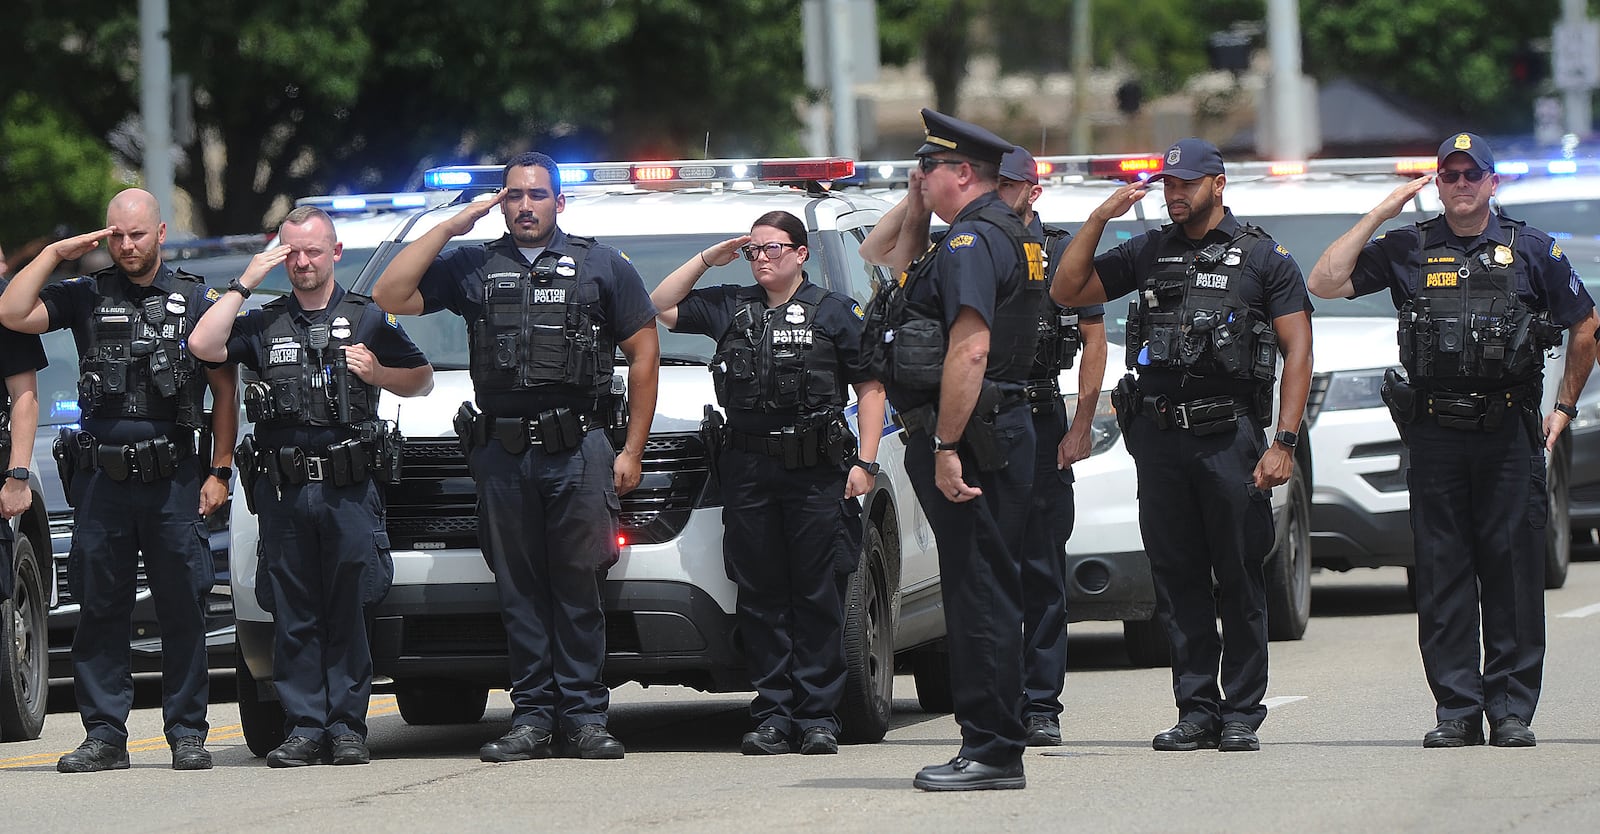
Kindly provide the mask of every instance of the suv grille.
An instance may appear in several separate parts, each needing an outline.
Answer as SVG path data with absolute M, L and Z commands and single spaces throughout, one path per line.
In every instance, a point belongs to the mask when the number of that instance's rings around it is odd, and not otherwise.
M 455 439 L 430 438 L 406 440 L 403 479 L 386 489 L 387 525 L 392 547 L 399 549 L 477 548 L 478 524 L 475 487 Z M 680 533 L 705 492 L 710 469 L 703 442 L 695 433 L 652 435 L 646 445 L 642 465 L 643 475 L 640 486 L 621 498 L 620 528 L 629 543 L 657 543 L 671 540 Z
M 55 568 L 58 598 L 57 607 L 78 604 L 69 588 L 68 575 L 68 558 L 60 558 L 55 560 Z M 136 594 L 146 592 L 149 588 L 149 583 L 144 563 L 141 558 L 136 569 L 135 584 Z

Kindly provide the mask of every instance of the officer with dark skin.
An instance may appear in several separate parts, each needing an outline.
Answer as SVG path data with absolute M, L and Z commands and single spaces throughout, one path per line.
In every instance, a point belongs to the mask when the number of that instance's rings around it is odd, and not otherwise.
M 748 234 L 729 239 L 698 253 L 663 280 L 652 294 L 661 321 L 675 332 L 698 333 L 719 339 L 712 364 L 718 399 L 729 415 L 716 468 L 723 489 L 724 565 L 738 587 L 738 627 L 756 696 L 750 709 L 758 727 L 740 740 L 744 755 L 837 753 L 840 725 L 836 710 L 844 693 L 847 673 L 843 637 L 850 577 L 859 565 L 863 527 L 860 497 L 872 488 L 884 414 L 884 392 L 862 359 L 860 309 L 850 297 L 811 283 L 803 269 L 811 254 L 804 222 L 789 212 L 773 211 L 758 217 Z M 712 267 L 728 265 L 741 256 L 749 262 L 755 286 L 728 285 L 691 289 Z M 859 445 L 843 418 L 849 384 L 858 396 Z
M 47 366 L 48 362 L 39 336 L 19 333 L 0 327 L 0 378 L 4 378 L 5 398 L 0 407 L 0 459 L 6 467 L 0 482 L 0 603 L 10 599 L 14 593 L 15 567 L 13 560 L 14 532 L 9 521 L 27 511 L 32 503 L 29 469 L 39 416 L 37 393 L 38 371 Z M 0 253 L 0 295 L 9 283 L 4 278 L 4 258 Z
M 656 400 L 659 351 L 654 308 L 636 270 L 617 249 L 560 231 L 555 216 L 565 208 L 557 165 L 544 154 L 528 153 L 507 164 L 502 191 L 470 204 L 401 251 L 373 287 L 374 300 L 390 314 L 412 315 L 448 309 L 466 319 L 471 343 L 471 368 L 479 414 L 465 404 L 457 426 L 470 446 L 469 463 L 477 484 L 485 553 L 494 571 L 509 642 L 514 712 L 512 730 L 479 750 L 482 761 L 501 762 L 569 755 L 587 759 L 622 759 L 625 747 L 606 728 L 609 691 L 600 678 L 606 651 L 599 573 L 617 561 L 618 495 L 637 487 Z M 615 453 L 603 429 L 599 400 L 609 391 L 614 350 L 627 357 L 628 423 L 624 447 Z M 498 205 L 509 233 L 491 244 L 465 246 L 441 256 L 444 246 Z
M 1351 298 L 1387 289 L 1401 312 L 1400 351 L 1407 378 L 1386 378 L 1384 395 L 1411 456 L 1409 473 L 1419 640 L 1426 677 L 1436 702 L 1436 727 L 1423 735 L 1425 748 L 1453 748 L 1484 744 L 1484 717 L 1489 718 L 1489 744 L 1500 747 L 1535 747 L 1532 723 L 1540 692 L 1545 648 L 1544 609 L 1547 503 L 1545 458 L 1568 426 L 1594 361 L 1597 318 L 1592 300 L 1557 242 L 1545 233 L 1494 211 L 1489 202 L 1499 184 L 1490 147 L 1475 134 L 1459 133 L 1440 144 L 1436 177 L 1420 177 L 1399 187 L 1323 253 L 1309 277 L 1310 291 L 1323 298 Z M 1382 223 L 1394 217 L 1432 180 L 1445 207 L 1442 216 L 1372 237 Z M 1561 329 L 1567 330 L 1567 356 L 1553 411 L 1540 419 L 1546 349 L 1555 343 Z
M 872 356 L 906 433 L 906 468 L 937 541 L 955 713 L 964 740 L 958 757 L 920 770 L 913 786 L 931 791 L 1025 788 L 1022 758 L 1026 740 L 1021 718 L 1023 603 L 1020 554 L 1033 474 L 1034 434 L 1023 392 L 1034 353 L 1044 283 L 1041 246 L 996 192 L 1000 159 L 1013 145 L 979 126 L 924 108 L 927 142 L 918 150 L 922 202 L 951 227 L 943 240 L 910 265 L 896 286 L 880 287 L 869 307 L 864 347 Z
M 1065 546 L 1074 526 L 1073 463 L 1089 457 L 1093 416 L 1100 397 L 1107 352 L 1103 305 L 1065 309 L 1046 298 L 1039 315 L 1039 342 L 1025 394 L 1037 436 L 1033 488 L 1023 547 L 1024 641 L 1023 716 L 1028 746 L 1055 746 L 1061 744 L 1060 701 L 1066 669 L 1066 601 Z M 906 197 L 887 213 L 861 245 L 863 258 L 903 272 L 914 257 L 927 249 L 931 213 L 923 203 L 920 182 L 924 175 L 914 168 Z M 997 193 L 1018 215 L 1035 238 L 1044 242 L 1044 268 L 1058 262 L 1071 236 L 1065 229 L 1045 228 L 1032 205 L 1042 195 L 1037 164 L 1030 153 L 1018 145 L 1002 157 Z M 1080 346 L 1077 399 L 1072 422 L 1068 423 L 1059 385 L 1059 372 L 1072 365 Z
M 21 271 L 0 299 L 0 325 L 33 334 L 71 327 L 80 355 L 82 431 L 67 435 L 66 490 L 76 509 L 68 578 L 82 607 L 72 649 L 76 696 L 88 738 L 57 762 L 60 772 L 88 772 L 129 768 L 126 721 L 133 699 L 129 645 L 137 564 L 142 556 L 162 633 L 162 679 L 164 728 L 176 770 L 210 769 L 213 760 L 205 748 L 208 675 L 203 599 L 216 580 L 204 518 L 227 500 L 238 417 L 235 367 L 202 368 L 184 345 L 198 320 L 219 294 L 191 276 L 173 271 L 159 257 L 166 230 L 155 198 L 141 189 L 126 189 L 109 202 L 106 228 L 51 244 Z M 115 265 L 95 274 L 44 286 L 55 267 L 92 251 L 105 240 Z M 208 381 L 213 398 L 211 460 L 197 460 L 195 443 Z
M 1171 223 L 1128 241 L 1097 257 L 1093 254 L 1108 222 L 1126 213 L 1149 189 L 1141 180 L 1118 189 L 1084 222 L 1056 269 L 1050 295 L 1060 304 L 1094 304 L 1138 290 L 1129 319 L 1129 367 L 1138 369 L 1136 388 L 1131 375 L 1119 387 L 1118 417 L 1137 471 L 1141 533 L 1151 564 L 1158 605 L 1170 642 L 1178 724 L 1151 740 L 1154 750 L 1258 751 L 1257 731 L 1266 714 L 1268 640 L 1264 564 L 1275 537 L 1269 491 L 1289 480 L 1312 369 L 1310 306 L 1301 274 L 1288 252 L 1258 229 L 1240 224 L 1222 202 L 1226 178 L 1221 155 L 1211 143 L 1190 137 L 1168 149 L 1160 178 Z M 1275 343 L 1283 354 L 1275 438 L 1264 443 L 1262 413 L 1276 368 Z
M 376 410 L 381 389 L 405 397 L 426 394 L 432 387 L 432 368 L 395 320 L 366 297 L 347 292 L 334 281 L 334 269 L 343 252 L 330 217 L 317 207 L 297 207 L 279 226 L 280 245 L 257 255 L 200 322 L 188 341 L 192 352 L 203 361 L 240 363 L 262 376 L 245 390 L 245 408 L 256 432 L 239 455 L 242 487 L 251 491 L 253 509 L 261 517 L 257 596 L 275 620 L 273 680 L 286 715 L 286 741 L 266 756 L 269 767 L 369 763 L 366 717 L 373 673 L 364 609 L 380 600 L 392 580 L 380 487 L 388 426 L 379 426 Z M 240 316 L 245 300 L 279 264 L 286 266 L 293 293 Z

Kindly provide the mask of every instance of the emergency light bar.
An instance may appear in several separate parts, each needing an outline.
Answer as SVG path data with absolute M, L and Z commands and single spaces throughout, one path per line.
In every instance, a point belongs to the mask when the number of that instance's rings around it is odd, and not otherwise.
M 430 195 L 425 192 L 403 192 L 401 193 L 384 193 L 341 195 L 331 195 L 304 197 L 296 200 L 296 206 L 315 206 L 331 214 L 338 213 L 357 213 L 425 208 L 429 205 Z
M 644 186 L 808 181 L 827 182 L 848 179 L 856 173 L 854 160 L 839 158 L 800 158 L 796 159 L 742 160 L 717 159 L 688 161 L 572 163 L 558 165 L 562 186 L 640 185 Z M 461 165 L 429 169 L 424 174 L 424 186 L 431 189 L 474 190 L 494 190 L 503 187 L 504 165 Z

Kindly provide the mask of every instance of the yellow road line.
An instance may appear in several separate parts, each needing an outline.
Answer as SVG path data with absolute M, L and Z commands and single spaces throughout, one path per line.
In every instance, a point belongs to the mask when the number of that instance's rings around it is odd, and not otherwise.
M 53 763 L 68 751 L 39 753 L 0 760 L 0 769 L 36 766 Z M 243 738 L 242 724 L 235 723 L 211 728 L 208 734 L 208 743 Z M 168 745 L 164 736 L 129 741 L 127 748 L 130 753 L 166 750 Z M 373 698 L 368 711 L 368 718 L 398 713 L 398 706 L 393 696 Z

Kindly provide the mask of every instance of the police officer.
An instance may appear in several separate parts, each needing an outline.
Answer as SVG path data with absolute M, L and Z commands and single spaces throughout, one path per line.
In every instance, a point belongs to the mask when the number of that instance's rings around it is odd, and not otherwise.
M 1022 550 L 1024 611 L 1023 714 L 1028 746 L 1054 746 L 1062 743 L 1059 720 L 1066 663 L 1066 605 L 1065 546 L 1074 526 L 1073 463 L 1089 456 L 1093 415 L 1100 396 L 1107 351 L 1103 305 L 1090 305 L 1081 309 L 1062 307 L 1045 297 L 1039 313 L 1039 339 L 1025 392 L 1036 435 L 1034 482 Z M 904 271 L 913 255 L 927 249 L 930 212 L 922 202 L 920 171 L 913 170 L 907 197 L 890 210 L 861 245 L 865 259 Z M 1044 272 L 1058 261 L 1072 235 L 1065 229 L 1044 226 L 1032 207 L 1043 191 L 1039 183 L 1037 161 L 1019 145 L 1005 154 L 1000 163 L 998 194 L 1024 222 L 1033 238 L 1044 243 Z M 1059 372 L 1072 366 L 1080 348 L 1083 355 L 1078 374 L 1078 395 L 1073 420 L 1068 423 L 1059 383 Z
M 210 769 L 213 760 L 204 747 L 208 686 L 203 597 L 216 580 L 204 517 L 227 500 L 237 422 L 237 392 L 234 366 L 202 369 L 185 344 L 197 321 L 219 294 L 194 277 L 164 266 L 159 252 L 166 233 L 155 198 L 141 189 L 126 189 L 109 202 L 106 228 L 53 243 L 23 269 L 0 299 L 0 324 L 28 334 L 71 327 L 79 350 L 82 431 L 64 432 L 58 455 L 67 495 L 76 508 L 68 579 L 82 607 L 72 649 L 76 697 L 88 738 L 57 762 L 61 773 L 129 768 L 126 722 L 133 696 L 129 649 L 136 569 L 142 555 L 161 631 L 164 729 L 176 770 Z M 114 265 L 89 276 L 43 286 L 59 263 L 83 257 L 106 240 Z M 207 381 L 213 397 L 210 461 L 196 460 L 196 430 L 201 428 Z
M 600 678 L 606 651 L 599 573 L 617 561 L 618 495 L 636 487 L 655 405 L 659 350 L 653 307 L 637 271 L 618 250 L 592 240 L 563 233 L 555 220 L 565 206 L 558 167 L 547 155 L 527 152 L 506 164 L 504 188 L 493 197 L 470 204 L 400 252 L 374 286 L 374 299 L 391 314 L 416 314 L 448 309 L 464 317 L 470 331 L 472 376 L 480 415 L 466 403 L 457 422 L 478 488 L 483 543 L 496 577 L 509 642 L 514 712 L 512 730 L 481 748 L 480 759 L 497 762 L 543 758 L 562 753 L 588 759 L 622 759 L 625 747 L 606 730 L 609 691 Z M 603 399 L 611 389 L 614 350 L 628 358 L 628 422 L 625 446 L 615 453 L 606 435 Z M 509 234 L 489 244 L 465 246 L 439 257 L 449 239 L 470 231 L 478 219 L 500 206 Z
M 393 475 L 400 440 L 376 414 L 380 389 L 411 397 L 432 390 L 432 368 L 392 315 L 385 315 L 369 298 L 347 292 L 334 281 L 334 269 L 343 252 L 330 217 L 319 208 L 299 206 L 289 213 L 279 228 L 280 245 L 257 256 L 202 319 L 189 339 L 190 349 L 203 361 L 241 363 L 261 376 L 245 388 L 246 415 L 255 425 L 255 435 L 246 437 L 238 455 L 242 484 L 261 523 L 258 599 L 275 617 L 273 678 L 286 715 L 286 741 L 266 757 L 270 767 L 290 767 L 331 762 L 336 765 L 368 763 L 366 715 L 373 672 L 364 609 L 380 600 L 392 581 L 380 485 Z M 240 316 L 240 307 L 271 269 L 286 264 L 293 292 Z
M 1411 520 L 1415 541 L 1415 579 L 1420 651 L 1435 701 L 1437 726 L 1423 736 L 1424 748 L 1449 748 L 1482 744 L 1485 712 L 1490 724 L 1489 743 L 1501 747 L 1531 747 L 1537 743 L 1531 725 L 1540 691 L 1544 655 L 1545 458 L 1576 413 L 1574 405 L 1591 369 L 1597 320 L 1593 302 L 1557 242 L 1543 232 L 1493 210 L 1489 202 L 1498 185 L 1491 148 L 1475 134 L 1459 133 L 1443 141 L 1437 153 L 1437 190 L 1445 208 L 1441 216 L 1372 237 L 1382 223 L 1396 216 L 1432 178 L 1422 177 L 1402 185 L 1325 251 L 1312 271 L 1309 288 L 1321 298 L 1348 298 L 1388 289 L 1400 315 L 1400 356 L 1407 378 L 1386 377 L 1383 392 L 1410 454 Z M 1553 412 L 1540 419 L 1545 349 L 1559 343 L 1561 328 L 1571 332 L 1568 353 Z
M 1000 159 L 1014 145 L 977 126 L 925 108 L 926 143 L 918 150 L 923 202 L 951 227 L 944 239 L 912 264 L 898 283 L 879 288 L 869 307 L 864 344 L 906 431 L 906 467 L 937 539 L 955 713 L 964 741 L 959 755 L 946 763 L 921 769 L 912 783 L 923 790 L 1016 789 L 1026 787 L 1022 758 L 1026 739 L 1021 720 L 1022 598 L 1020 556 L 1033 473 L 1034 435 L 1023 393 L 1034 353 L 1044 286 L 1041 246 L 996 192 Z
M 742 737 L 741 751 L 747 755 L 786 754 L 797 745 L 802 754 L 836 754 L 839 722 L 835 713 L 846 683 L 843 631 L 849 578 L 858 565 L 863 531 L 860 497 L 872 487 L 881 430 L 863 431 L 858 445 L 843 417 L 849 384 L 857 391 L 859 427 L 882 427 L 885 394 L 862 360 L 860 308 L 849 297 L 811 283 L 803 269 L 810 256 L 804 222 L 786 211 L 772 211 L 756 219 L 749 234 L 726 240 L 690 258 L 651 293 L 661 322 L 676 332 L 698 333 L 719 339 L 712 365 L 717 398 L 728 414 L 717 465 L 724 503 L 723 561 L 738 587 L 738 624 L 755 696 L 750 709 L 758 728 Z M 757 283 L 690 290 L 711 267 L 728 265 L 743 254 Z
M 48 362 L 38 335 L 21 334 L 0 326 L 0 378 L 4 379 L 4 401 L 0 403 L 0 461 L 6 461 L 6 468 L 0 480 L 0 603 L 10 599 L 15 592 L 14 534 L 10 520 L 27 511 L 32 503 L 29 469 L 39 414 L 37 395 L 37 372 L 47 366 Z M 0 253 L 0 295 L 6 287 L 3 253 Z
M 1120 188 L 1091 214 L 1067 248 L 1055 274 L 1051 294 L 1059 304 L 1092 304 L 1137 291 L 1128 319 L 1128 365 L 1139 373 L 1121 381 L 1114 397 L 1127 446 L 1136 463 L 1141 531 L 1170 644 L 1178 724 L 1152 739 L 1155 750 L 1258 751 L 1258 729 L 1268 711 L 1261 702 L 1267 687 L 1267 633 L 1264 563 L 1275 537 L 1268 491 L 1289 480 L 1311 373 L 1310 305 L 1301 273 L 1289 253 L 1260 229 L 1239 223 L 1222 201 L 1226 178 L 1221 154 L 1210 142 L 1190 137 L 1171 146 L 1159 174 L 1171 223 L 1128 241 L 1095 258 L 1094 252 L 1107 223 L 1127 212 L 1148 190 L 1141 180 Z M 1277 433 L 1268 444 L 1261 430 L 1271 416 L 1271 387 L 1281 345 L 1284 371 L 1277 411 Z

